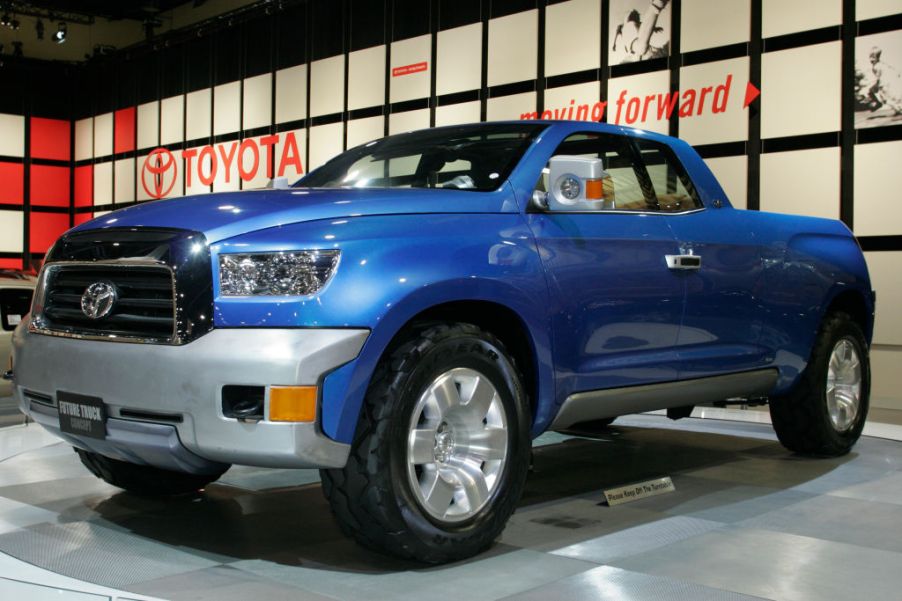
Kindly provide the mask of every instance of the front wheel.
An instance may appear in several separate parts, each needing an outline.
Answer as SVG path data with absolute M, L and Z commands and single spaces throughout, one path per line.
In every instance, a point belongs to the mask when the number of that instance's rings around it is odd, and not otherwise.
M 847 453 L 859 438 L 863 429 L 869 405 L 870 377 L 868 346 L 861 328 L 845 313 L 836 312 L 828 315 L 821 327 L 808 365 L 795 386 L 787 395 L 770 399 L 770 411 L 773 425 L 781 443 L 790 450 L 800 453 L 823 456 L 838 456 Z
M 348 463 L 342 470 L 322 470 L 323 490 L 343 530 L 365 546 L 401 557 L 432 563 L 441 563 L 469 557 L 488 547 L 503 529 L 522 492 L 529 461 L 529 410 L 521 382 L 513 362 L 498 339 L 470 324 L 449 324 L 432 327 L 415 335 L 384 358 L 375 372 L 360 418 Z

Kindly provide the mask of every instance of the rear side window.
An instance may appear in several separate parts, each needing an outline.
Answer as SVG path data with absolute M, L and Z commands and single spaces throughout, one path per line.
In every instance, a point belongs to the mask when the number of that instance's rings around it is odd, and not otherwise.
M 554 157 L 564 156 L 601 159 L 604 179 L 602 183 L 603 199 L 578 203 L 566 209 L 577 211 L 682 212 L 702 207 L 694 188 L 685 171 L 669 147 L 661 143 L 614 134 L 578 133 L 570 136 L 563 141 L 554 152 Z M 548 181 L 551 169 L 550 162 L 537 185 L 537 189 L 547 193 L 552 183 Z
M 634 142 L 641 156 L 641 161 L 644 165 L 652 186 L 658 210 L 666 212 L 680 212 L 702 207 L 692 184 L 681 165 L 673 154 L 669 147 L 649 140 L 638 139 Z

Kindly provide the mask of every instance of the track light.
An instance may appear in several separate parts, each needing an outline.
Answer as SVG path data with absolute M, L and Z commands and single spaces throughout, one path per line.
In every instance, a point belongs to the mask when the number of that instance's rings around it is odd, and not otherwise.
M 38 40 L 44 40 L 44 34 L 45 28 L 42 20 L 38 19 L 35 25 L 36 35 Z
M 58 26 L 58 30 L 52 35 L 52 39 L 55 43 L 60 44 L 64 43 L 67 38 L 67 27 L 65 22 L 60 22 Z
M 20 26 L 20 22 L 16 19 L 15 18 L 10 22 L 9 27 L 14 30 L 18 30 Z
M 10 13 L 4 13 L 0 19 L 0 25 L 9 27 L 11 23 L 11 18 L 9 14 Z

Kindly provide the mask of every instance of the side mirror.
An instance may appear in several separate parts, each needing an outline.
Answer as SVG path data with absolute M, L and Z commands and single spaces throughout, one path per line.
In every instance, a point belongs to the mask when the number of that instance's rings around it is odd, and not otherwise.
M 561 211 L 593 211 L 607 208 L 604 195 L 605 181 L 611 177 L 604 169 L 601 158 L 590 158 L 557 154 L 548 161 L 550 191 L 547 195 L 547 200 L 550 210 Z
M 273 189 L 277 189 L 282 190 L 290 188 L 290 183 L 287 177 L 275 177 L 267 184 L 266 188 Z

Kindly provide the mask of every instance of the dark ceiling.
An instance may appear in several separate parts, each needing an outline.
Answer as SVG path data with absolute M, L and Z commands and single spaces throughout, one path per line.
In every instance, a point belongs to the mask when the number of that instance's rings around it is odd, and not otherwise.
M 196 7 L 206 3 L 206 0 L 80 0 L 76 2 L 69 0 L 20 1 L 7 4 L 32 7 L 46 11 L 82 15 L 86 17 L 103 18 L 114 20 L 131 20 L 144 21 L 155 18 L 158 14 L 184 4 L 192 4 Z M 0 1 L 0 8 L 7 3 Z

